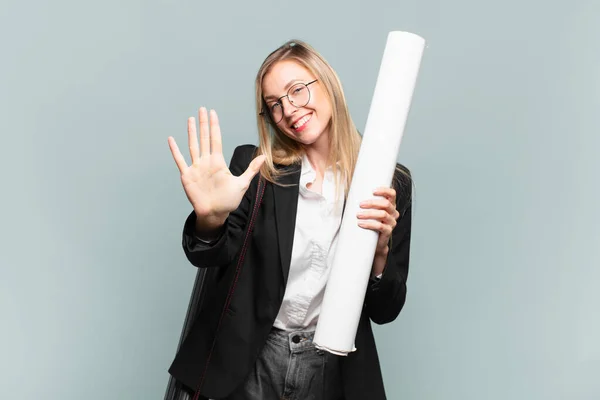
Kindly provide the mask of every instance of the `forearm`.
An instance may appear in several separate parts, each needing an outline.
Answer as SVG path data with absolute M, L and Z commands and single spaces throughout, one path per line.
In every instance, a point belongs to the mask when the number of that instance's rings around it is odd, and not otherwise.
M 398 315 L 404 306 L 406 297 L 406 283 L 409 267 L 411 232 L 411 218 L 410 207 L 398 223 L 394 230 L 391 241 L 384 254 L 376 254 L 373 264 L 372 277 L 382 274 L 376 282 L 371 283 L 368 288 L 365 301 L 370 318 L 376 323 L 381 324 L 393 321 Z
M 387 266 L 379 279 L 371 281 L 367 290 L 365 301 L 368 313 L 372 321 L 378 324 L 383 324 L 391 322 L 398 316 L 404 305 L 406 296 L 406 284 L 405 279 L 395 267 Z
M 185 223 L 183 233 L 183 248 L 187 258 L 196 267 L 226 266 L 234 257 L 240 245 L 242 235 L 247 221 L 250 205 L 256 189 L 256 185 L 251 185 L 244 195 L 237 209 L 227 215 L 198 217 L 195 210 L 188 217 Z M 235 150 L 231 160 L 230 169 L 231 173 L 237 176 L 241 175 L 247 168 L 252 158 L 252 149 L 242 145 Z

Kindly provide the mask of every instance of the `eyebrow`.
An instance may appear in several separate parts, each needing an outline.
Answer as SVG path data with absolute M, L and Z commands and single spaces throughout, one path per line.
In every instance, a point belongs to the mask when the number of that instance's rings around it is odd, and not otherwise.
M 295 79 L 290 81 L 286 84 L 286 85 L 283 90 L 287 92 L 287 91 L 293 84 L 304 81 L 301 79 Z M 264 98 L 265 101 L 274 100 L 278 99 L 279 97 L 274 95 L 270 95 L 265 97 Z

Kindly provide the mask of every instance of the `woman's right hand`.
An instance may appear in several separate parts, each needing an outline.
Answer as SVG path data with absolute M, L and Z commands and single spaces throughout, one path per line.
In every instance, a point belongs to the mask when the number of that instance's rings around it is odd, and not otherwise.
M 230 212 L 234 211 L 239 205 L 254 176 L 258 173 L 265 159 L 263 155 L 256 157 L 250 164 L 244 173 L 239 176 L 234 176 L 229 170 L 224 159 L 222 151 L 222 139 L 217 115 L 214 110 L 210 110 L 210 120 L 206 109 L 202 107 L 199 111 L 199 124 L 200 136 L 199 141 L 196 131 L 196 123 L 193 117 L 188 118 L 188 142 L 192 164 L 188 166 L 173 137 L 167 139 L 174 159 L 181 174 L 181 181 L 188 199 L 193 207 L 197 217 L 197 229 L 202 231 L 209 232 L 216 230 L 224 223 Z

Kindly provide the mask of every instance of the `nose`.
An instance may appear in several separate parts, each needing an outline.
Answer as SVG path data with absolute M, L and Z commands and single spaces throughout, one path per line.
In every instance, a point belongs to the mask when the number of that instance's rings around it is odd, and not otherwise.
M 281 101 L 281 105 L 283 110 L 283 113 L 286 118 L 291 116 L 296 112 L 297 108 L 290 102 L 288 97 L 284 97 Z

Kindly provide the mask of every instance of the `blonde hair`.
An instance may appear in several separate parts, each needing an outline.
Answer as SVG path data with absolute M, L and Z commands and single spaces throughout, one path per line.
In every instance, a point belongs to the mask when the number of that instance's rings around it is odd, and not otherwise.
M 344 197 L 347 196 L 358 155 L 362 138 L 350 115 L 340 79 L 328 62 L 310 45 L 300 40 L 289 40 L 271 53 L 264 61 L 257 73 L 255 83 L 255 98 L 258 120 L 259 146 L 256 155 L 264 154 L 266 159 L 259 173 L 267 180 L 278 185 L 277 178 L 286 172 L 275 167 L 276 164 L 287 166 L 301 161 L 304 151 L 302 145 L 287 136 L 274 124 L 267 122 L 266 118 L 259 115 L 268 108 L 264 100 L 262 85 L 265 77 L 275 63 L 289 60 L 293 61 L 304 67 L 316 77 L 332 106 L 332 114 L 329 126 L 329 153 L 326 165 L 339 165 L 340 174 L 336 173 L 336 193 L 342 178 L 345 184 Z M 406 178 L 410 178 L 406 171 L 397 166 L 396 170 Z
M 313 48 L 305 42 L 298 40 L 290 40 L 271 53 L 264 61 L 257 74 L 255 83 L 256 97 L 256 108 L 259 113 L 267 109 L 263 97 L 262 86 L 264 78 L 273 65 L 281 61 L 289 60 L 294 61 L 308 70 L 316 77 L 332 106 L 332 115 L 329 127 L 329 153 L 327 161 L 327 165 L 338 163 L 342 173 L 335 176 L 339 184 L 339 179 L 344 179 L 346 190 L 346 195 L 355 166 L 361 141 L 361 137 L 350 116 L 341 83 L 336 73 L 323 57 Z M 261 169 L 261 174 L 269 181 L 277 184 L 277 177 L 284 172 L 275 168 L 275 164 L 287 166 L 300 161 L 304 153 L 302 145 L 287 136 L 274 124 L 268 123 L 266 119 L 259 116 L 258 121 L 259 145 L 258 154 L 264 154 L 266 159 Z

